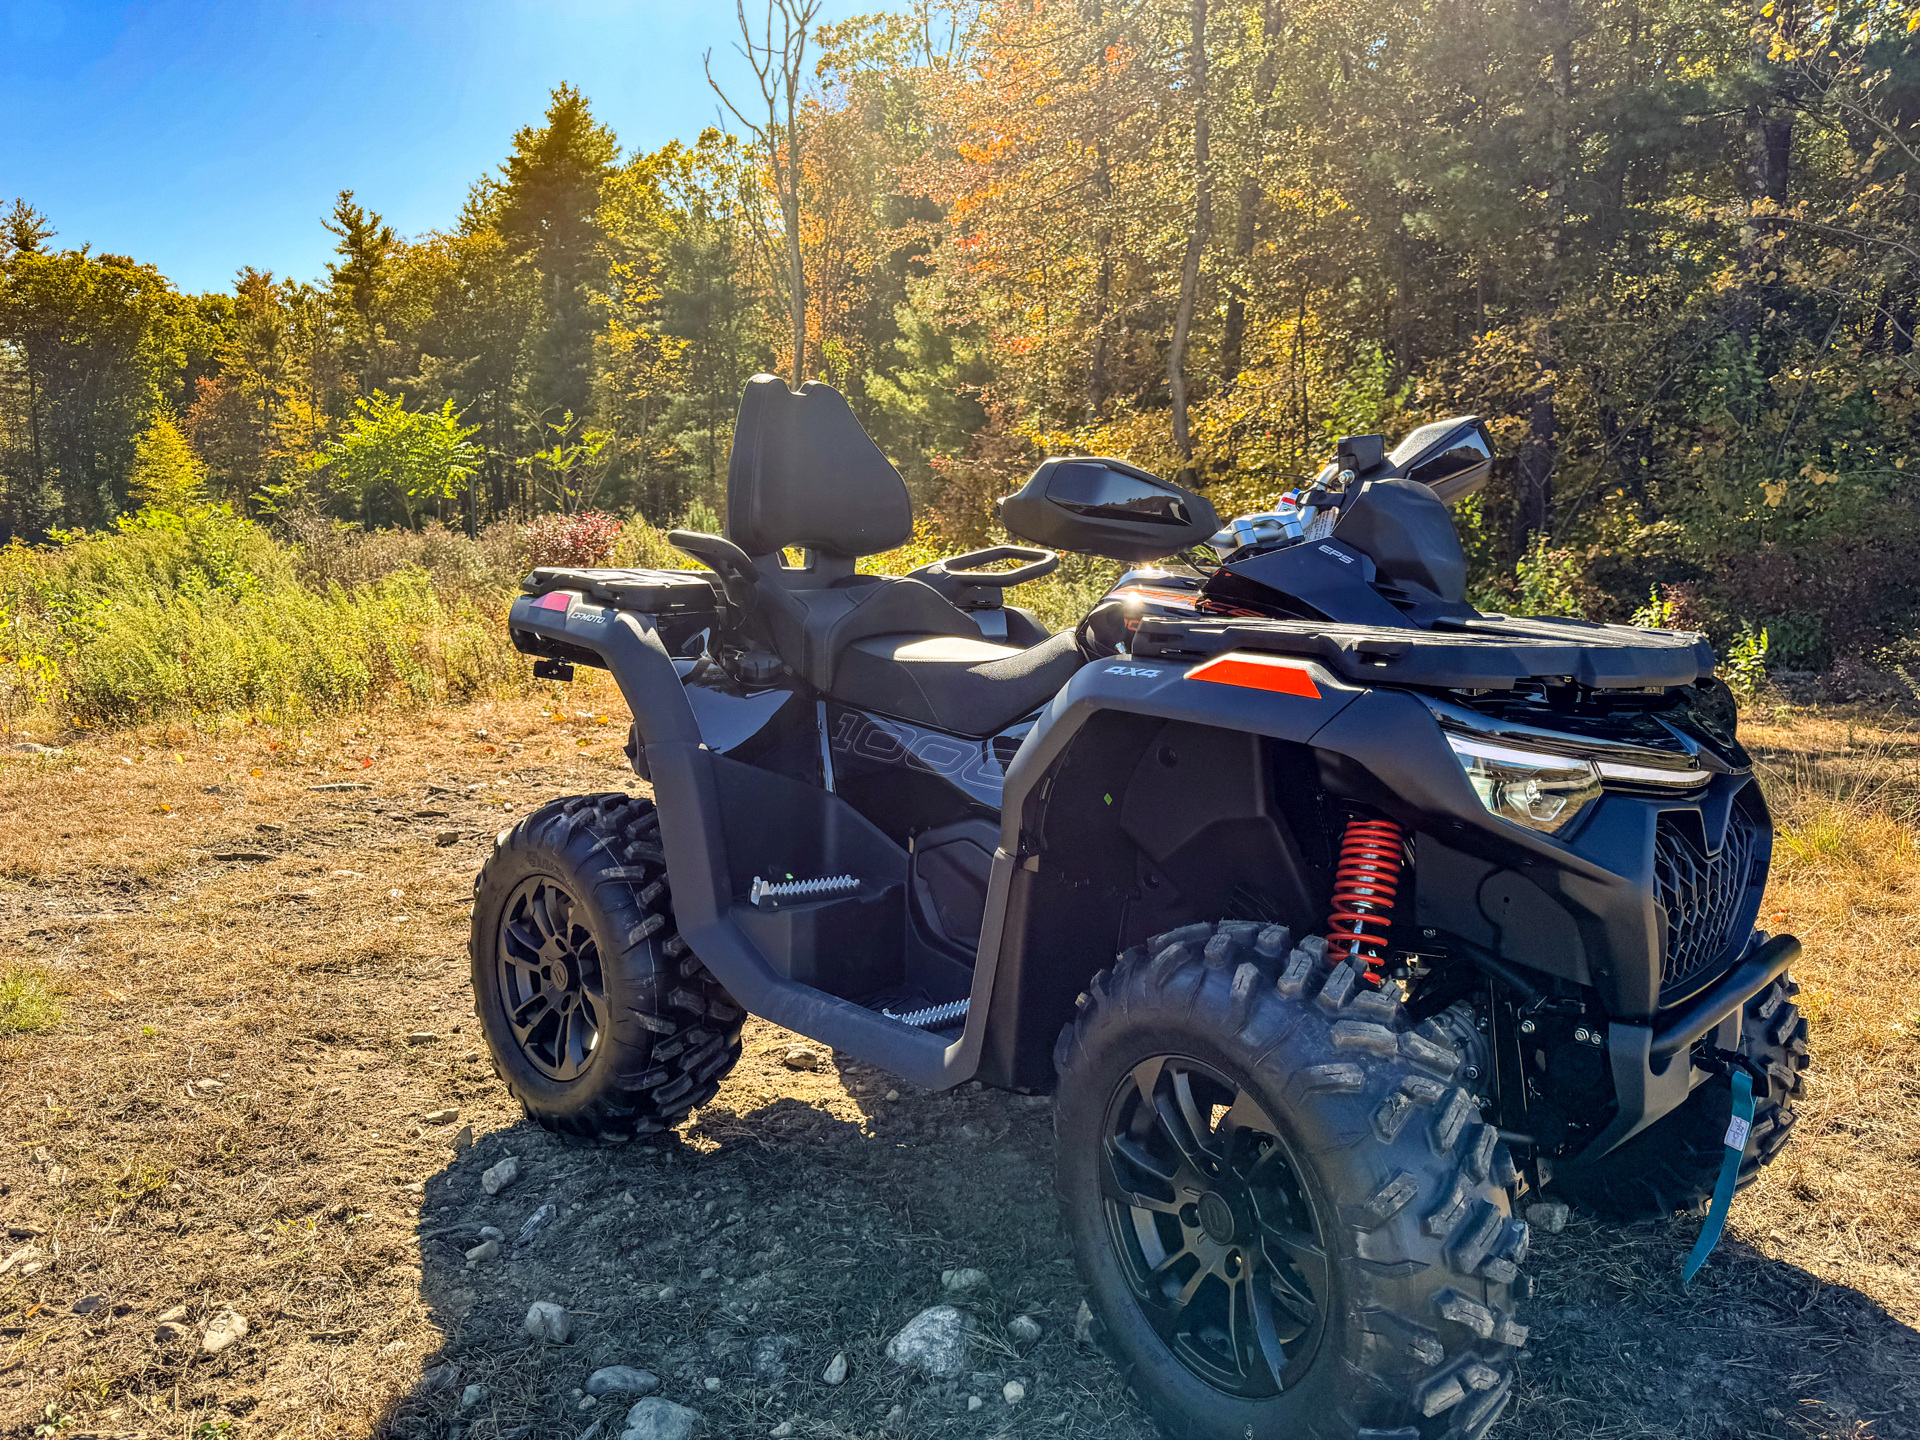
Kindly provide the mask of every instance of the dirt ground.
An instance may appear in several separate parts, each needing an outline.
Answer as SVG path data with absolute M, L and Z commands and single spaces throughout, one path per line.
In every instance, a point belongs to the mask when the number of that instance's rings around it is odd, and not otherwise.
M 744 1061 L 713 1102 L 664 1145 L 566 1147 L 521 1120 L 492 1076 L 470 1016 L 465 953 L 469 884 L 496 831 L 549 796 L 634 785 L 620 767 L 621 716 L 607 691 L 577 684 L 554 699 L 344 722 L 299 736 L 258 726 L 81 738 L 55 754 L 0 759 L 0 957 L 49 977 L 66 1014 L 53 1030 L 0 1040 L 0 1435 L 614 1436 L 629 1398 L 582 1398 L 588 1372 L 618 1362 L 657 1372 L 661 1395 L 699 1409 L 707 1436 L 1137 1436 L 1153 1431 L 1107 1362 L 1074 1335 L 1079 1295 L 1052 1199 L 1048 1105 L 996 1092 L 924 1093 L 834 1056 L 810 1073 L 780 1063 L 794 1037 L 752 1022 Z M 1535 1242 L 1531 1337 L 1500 1435 L 1913 1437 L 1917 1432 L 1914 870 L 1912 839 L 1878 871 L 1811 841 L 1788 859 L 1768 907 L 1804 936 L 1815 1067 L 1800 1134 L 1787 1159 L 1737 1200 L 1724 1246 L 1690 1291 L 1678 1279 L 1697 1221 L 1623 1228 L 1581 1221 Z M 1823 755 L 1913 776 L 1913 731 L 1780 713 L 1756 732 L 1785 783 L 1819 786 Z M 882 1355 L 886 1339 L 920 1309 L 949 1300 L 979 1319 L 973 1374 L 943 1385 L 904 1378 Z M 537 1299 L 572 1312 L 568 1345 L 533 1343 L 521 1323 Z M 206 1326 L 227 1309 L 247 1318 L 246 1336 L 213 1356 L 199 1349 Z M 480 1174 L 513 1155 L 520 1178 L 489 1197 Z M 501 1256 L 469 1263 L 485 1225 L 505 1233 Z M 944 1291 L 943 1270 L 984 1271 L 973 1290 Z M 1040 1322 L 1038 1341 L 1006 1339 L 1017 1314 Z M 820 1379 L 837 1354 L 849 1368 L 838 1387 Z M 155 1340 L 169 1316 L 185 1336 Z

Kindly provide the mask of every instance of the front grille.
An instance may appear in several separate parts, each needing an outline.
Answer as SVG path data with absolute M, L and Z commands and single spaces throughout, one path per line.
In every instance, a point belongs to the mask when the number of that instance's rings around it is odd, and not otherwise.
M 1682 828 L 1664 815 L 1656 823 L 1654 874 L 1656 897 L 1665 913 L 1661 983 L 1664 990 L 1684 983 L 1725 957 L 1746 919 L 1744 902 L 1754 859 L 1756 838 L 1753 822 L 1737 806 L 1731 815 L 1721 851 L 1710 858 Z

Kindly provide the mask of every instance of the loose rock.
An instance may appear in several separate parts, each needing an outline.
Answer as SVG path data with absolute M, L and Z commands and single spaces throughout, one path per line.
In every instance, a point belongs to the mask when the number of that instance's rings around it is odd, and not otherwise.
M 463 1390 L 459 1402 L 459 1409 L 464 1412 L 479 1404 L 487 1395 L 486 1388 L 477 1383 L 468 1384 Z
M 478 1234 L 482 1240 L 504 1241 L 505 1235 L 499 1228 L 489 1225 L 484 1225 L 479 1228 Z
M 481 1182 L 483 1190 L 489 1195 L 495 1195 L 518 1178 L 519 1170 L 517 1158 L 509 1156 L 483 1172 Z
M 435 838 L 435 844 L 439 847 L 449 847 L 458 843 L 460 836 L 459 831 L 449 830 L 443 830 L 436 833 Z
M 166 1323 L 183 1321 L 188 1313 L 188 1309 L 183 1303 L 172 1307 L 162 1312 L 155 1318 L 158 1323 Z
M 405 1037 L 407 1044 L 415 1046 L 436 1043 L 440 1038 L 438 1034 L 430 1031 L 417 1031 L 408 1033 Z
M 833 1386 L 839 1386 L 844 1382 L 848 1374 L 848 1364 L 844 1353 L 837 1353 L 823 1372 L 821 1378 L 824 1383 Z
M 618 1394 L 644 1396 L 658 1389 L 660 1384 L 659 1378 L 652 1372 L 625 1365 L 615 1365 L 597 1369 L 588 1377 L 584 1388 L 589 1398 Z
M 489 1238 L 465 1252 L 466 1259 L 471 1265 L 494 1260 L 501 1254 L 500 1241 Z
M 89 1315 L 105 1306 L 105 1298 L 99 1295 L 90 1295 L 81 1298 L 75 1302 L 72 1308 L 73 1314 L 81 1316 Z
M 458 1110 L 454 1108 L 447 1108 L 426 1112 L 421 1118 L 426 1125 L 440 1125 L 449 1124 L 458 1118 Z
M 966 1405 L 969 1412 L 980 1409 L 983 1403 L 980 1396 L 970 1394 L 967 1398 Z
M 786 1051 L 781 1058 L 783 1064 L 790 1069 L 812 1071 L 819 1068 L 821 1061 L 819 1053 L 808 1047 L 796 1046 Z
M 957 1268 L 943 1271 L 941 1279 L 944 1290 L 965 1291 L 973 1289 L 985 1283 L 988 1278 L 983 1271 L 973 1268 Z
M 1042 1334 L 1042 1327 L 1036 1319 L 1028 1315 L 1021 1315 L 1011 1319 L 1006 1328 L 1009 1338 L 1019 1344 L 1030 1344 L 1038 1340 Z
M 786 1335 L 765 1335 L 755 1340 L 752 1357 L 752 1366 L 757 1376 L 766 1381 L 779 1381 L 787 1375 L 785 1356 L 800 1344 L 794 1337 Z
M 652 1397 L 636 1403 L 626 1414 L 620 1441 L 690 1441 L 699 1425 L 701 1417 L 697 1411 L 662 1398 Z
M 1569 1206 L 1564 1202 L 1555 1201 L 1534 1203 L 1529 1206 L 1526 1213 L 1527 1223 L 1550 1234 L 1559 1234 L 1564 1228 L 1569 1216 Z
M 542 1205 L 525 1220 L 516 1237 L 517 1244 L 524 1244 L 557 1215 L 557 1209 L 554 1203 L 549 1202 Z
M 562 1345 L 570 1339 L 572 1330 L 572 1317 L 564 1308 L 553 1302 L 538 1301 L 531 1305 L 524 1322 L 527 1333 L 535 1339 Z
M 1002 1388 L 1003 1401 L 1010 1406 L 1018 1404 L 1026 1398 L 1026 1388 L 1020 1380 L 1010 1380 Z
M 1101 1323 L 1092 1311 L 1087 1301 L 1083 1299 L 1078 1309 L 1074 1324 L 1074 1338 L 1077 1344 L 1085 1346 L 1096 1346 L 1101 1332 Z
M 926 1309 L 915 1317 L 887 1343 L 886 1352 L 890 1359 L 904 1368 L 917 1369 L 933 1377 L 952 1378 L 965 1370 L 968 1351 L 975 1324 L 972 1317 L 952 1306 L 943 1305 Z
M 156 1344 L 163 1346 L 177 1345 L 189 1339 L 192 1333 L 187 1326 L 177 1321 L 164 1321 L 157 1325 L 153 1338 Z
M 202 1340 L 202 1350 L 208 1354 L 218 1354 L 248 1335 L 249 1324 L 244 1316 L 229 1310 L 217 1316 L 204 1334 Z
M 473 1128 L 469 1125 L 462 1127 L 455 1137 L 453 1143 L 456 1154 L 463 1154 L 473 1147 Z

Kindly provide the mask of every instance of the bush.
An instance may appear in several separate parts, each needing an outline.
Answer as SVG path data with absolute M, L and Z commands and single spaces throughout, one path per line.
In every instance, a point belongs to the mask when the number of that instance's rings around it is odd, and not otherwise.
M 43 972 L 37 968 L 9 965 L 0 969 L 0 1034 L 44 1032 L 53 1028 L 62 1017 L 62 1008 L 54 997 Z
M 617 518 L 600 512 L 584 512 L 573 515 L 542 515 L 523 526 L 521 533 L 529 568 L 544 566 L 595 567 L 605 565 L 621 535 L 622 524 Z
M 0 604 L 9 656 L 46 660 L 53 674 L 37 696 L 84 724 L 128 724 L 174 715 L 205 716 L 242 709 L 281 718 L 352 709 L 384 700 L 415 703 L 496 693 L 526 685 L 524 670 L 500 623 L 514 568 L 491 561 L 488 548 L 442 530 L 364 535 L 321 522 L 289 528 L 307 543 L 280 547 L 265 530 L 218 507 L 199 507 L 183 515 L 148 510 L 105 533 L 72 537 L 59 547 L 0 551 Z

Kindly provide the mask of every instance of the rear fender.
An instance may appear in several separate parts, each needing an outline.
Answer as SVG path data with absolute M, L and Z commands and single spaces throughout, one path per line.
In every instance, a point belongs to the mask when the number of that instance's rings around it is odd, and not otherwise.
M 509 612 L 509 629 L 517 647 L 531 653 L 593 665 L 610 671 L 637 724 L 642 745 L 701 742 L 701 734 L 677 669 L 649 616 L 589 602 L 577 591 L 551 591 L 540 597 L 517 597 Z

